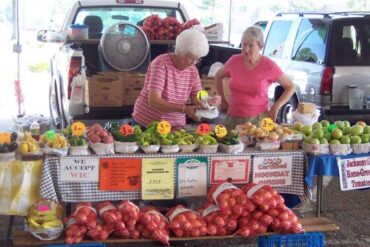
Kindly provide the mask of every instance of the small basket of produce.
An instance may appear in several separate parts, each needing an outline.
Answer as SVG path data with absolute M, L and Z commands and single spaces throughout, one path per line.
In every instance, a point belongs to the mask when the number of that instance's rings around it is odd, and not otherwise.
M 38 239 L 43 240 L 53 240 L 58 238 L 62 233 L 64 228 L 62 220 L 63 214 L 63 209 L 61 205 L 55 201 L 50 199 L 42 199 L 30 207 L 27 216 L 27 221 L 29 230 L 32 235 Z
M 43 150 L 45 154 L 47 154 L 59 156 L 66 156 L 68 153 L 68 146 L 67 141 L 64 136 L 55 133 L 53 129 L 48 131 L 44 133 L 46 134 L 40 136 L 40 140 L 43 146 Z
M 161 146 L 161 152 L 164 153 L 175 153 L 179 152 L 180 149 L 178 143 L 177 145 L 177 140 L 175 135 L 173 133 L 169 133 L 167 134 L 163 134 L 159 135 L 160 142 Z
M 198 151 L 200 153 L 217 153 L 218 147 L 219 145 L 215 136 L 213 132 L 212 132 L 208 134 L 199 135 L 197 138 L 197 143 L 199 144 Z
M 139 125 L 131 126 L 127 124 L 120 126 L 120 129 L 114 130 L 113 135 L 115 140 L 114 144 L 115 152 L 118 153 L 133 153 L 137 151 L 139 147 L 137 143 L 138 139 L 138 138 L 142 132 L 141 128 Z
M 16 159 L 16 151 L 18 148 L 18 144 L 16 141 L 17 137 L 17 133 L 15 132 L 11 133 L 13 134 L 7 133 L 2 133 L 4 137 L 4 139 L 0 140 L 0 162 L 3 162 L 12 161 Z
M 176 139 L 180 149 L 182 153 L 189 153 L 194 152 L 198 145 L 196 143 L 196 137 L 192 134 L 188 133 L 183 129 L 179 129 L 181 130 L 174 131 L 175 139 Z
M 103 155 L 114 154 L 114 148 L 113 137 L 99 124 L 94 124 L 88 129 L 87 136 L 89 141 L 89 145 L 92 149 L 97 155 Z
M 230 131 L 225 137 L 217 139 L 220 142 L 219 147 L 220 147 L 220 151 L 224 153 L 234 153 L 234 154 L 238 153 L 243 152 L 244 148 L 244 144 L 240 141 L 239 134 L 237 131 Z
M 146 130 L 141 133 L 138 139 L 138 143 L 143 152 L 148 153 L 156 153 L 159 151 L 160 147 L 160 139 L 158 131 L 157 133 L 157 128 L 158 122 L 154 121 L 147 126 Z

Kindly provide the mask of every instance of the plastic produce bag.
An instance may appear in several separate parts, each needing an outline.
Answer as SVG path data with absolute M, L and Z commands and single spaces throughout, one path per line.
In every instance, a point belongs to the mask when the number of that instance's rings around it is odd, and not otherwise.
M 84 87 L 86 83 L 86 78 L 85 71 L 86 70 L 82 69 L 81 74 L 74 77 L 71 86 L 72 87 L 71 92 L 71 97 L 69 107 L 69 112 L 71 116 L 74 116 L 83 114 L 84 112 L 83 108 L 84 104 Z

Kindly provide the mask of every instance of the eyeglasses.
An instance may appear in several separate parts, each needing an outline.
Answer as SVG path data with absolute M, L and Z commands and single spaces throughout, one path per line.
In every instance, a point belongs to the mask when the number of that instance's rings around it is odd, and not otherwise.
M 200 62 L 201 60 L 201 58 L 194 57 L 194 56 L 190 54 L 186 54 L 183 56 L 194 64 L 196 64 Z

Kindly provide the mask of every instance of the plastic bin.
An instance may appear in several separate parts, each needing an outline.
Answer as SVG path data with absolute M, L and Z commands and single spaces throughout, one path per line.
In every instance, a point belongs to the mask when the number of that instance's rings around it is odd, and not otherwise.
M 103 243 L 82 243 L 78 244 L 74 244 L 70 245 L 66 244 L 58 245 L 48 245 L 45 247 L 105 247 L 107 246 Z
M 73 24 L 68 26 L 67 37 L 71 40 L 87 40 L 88 38 L 88 28 L 90 28 L 86 25 L 77 24 Z
M 314 233 L 293 234 L 264 236 L 260 236 L 258 239 L 258 246 L 261 247 L 324 247 L 324 234 L 319 232 L 312 232 Z

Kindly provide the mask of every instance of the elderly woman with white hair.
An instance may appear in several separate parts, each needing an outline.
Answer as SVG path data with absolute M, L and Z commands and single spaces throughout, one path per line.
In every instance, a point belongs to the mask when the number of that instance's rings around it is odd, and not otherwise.
M 204 34 L 196 30 L 185 30 L 177 37 L 176 42 L 175 52 L 158 55 L 150 64 L 146 75 L 144 87 L 134 105 L 133 120 L 142 126 L 146 126 L 153 121 L 166 120 L 175 128 L 182 128 L 186 123 L 186 115 L 195 121 L 199 120 L 195 113 L 196 109 L 200 107 L 200 103 L 197 99 L 197 94 L 202 88 L 198 70 L 195 65 L 200 59 L 208 54 L 209 48 L 208 41 Z M 219 105 L 222 97 L 218 96 L 207 102 L 211 105 Z M 186 104 L 190 98 L 191 105 Z
M 250 26 L 243 32 L 241 43 L 242 53 L 237 55 L 233 55 L 225 64 L 222 68 L 218 70 L 215 77 L 217 93 L 221 95 L 222 100 L 221 107 L 227 109 L 227 115 L 225 119 L 224 126 L 234 129 L 236 125 L 243 124 L 247 122 L 258 124 L 261 119 L 265 117 L 269 117 L 275 121 L 280 108 L 287 103 L 295 91 L 295 85 L 282 71 L 276 64 L 276 63 L 267 57 L 261 55 L 260 51 L 264 45 L 263 33 L 260 27 L 256 26 Z M 275 82 L 279 83 L 284 88 L 284 92 L 274 103 L 269 109 L 268 100 L 268 87 Z M 224 95 L 223 78 L 229 78 L 229 98 L 227 103 Z

